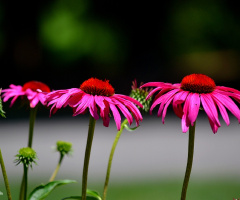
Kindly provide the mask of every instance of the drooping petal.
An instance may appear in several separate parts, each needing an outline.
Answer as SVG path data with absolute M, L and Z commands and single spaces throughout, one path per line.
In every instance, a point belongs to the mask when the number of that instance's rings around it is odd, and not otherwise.
M 117 98 L 119 102 L 120 102 L 130 110 L 128 111 L 131 111 L 136 122 L 136 125 L 139 126 L 139 121 L 142 121 L 142 116 L 139 110 L 135 105 L 133 102 L 123 99 L 119 98 Z M 111 97 L 111 99 L 113 99 L 116 97 Z
M 164 123 L 164 119 L 166 115 L 167 108 L 171 102 L 174 97 L 174 96 L 179 90 L 180 89 L 175 89 L 173 90 L 172 90 L 162 96 L 164 98 L 162 98 L 160 106 L 158 112 L 158 116 L 160 117 L 163 113 L 162 119 L 163 125 Z M 164 113 L 162 112 L 164 111 Z M 164 107 L 164 110 L 163 109 Z
M 146 83 L 141 86 L 140 87 L 140 88 L 145 87 L 164 87 L 166 85 L 168 84 L 167 83 L 161 82 L 149 82 L 147 83 Z M 173 84 L 169 84 L 167 85 L 172 85 Z
M 183 133 L 186 133 L 188 131 L 190 124 L 189 118 L 187 117 L 189 112 L 189 103 L 191 102 L 189 102 L 191 98 L 191 92 L 187 97 L 183 107 L 183 114 L 181 122 L 182 124 L 182 129 Z
M 120 109 L 123 114 L 127 119 L 130 125 L 132 124 L 133 120 L 132 116 L 128 109 L 121 103 L 120 102 L 116 104 L 119 109 Z
M 115 94 L 114 97 L 116 99 L 121 99 L 119 100 L 125 99 L 137 105 L 141 108 L 143 108 L 143 105 L 138 101 L 131 97 L 125 95 Z
M 102 96 L 99 96 L 95 95 L 95 101 L 98 106 L 99 106 L 100 110 L 104 110 L 105 106 L 104 101 L 103 103 L 104 99 Z
M 73 116 L 77 116 L 76 115 L 84 113 L 87 108 L 88 108 L 91 103 L 93 96 L 88 94 L 84 94 L 86 95 L 83 95 L 82 99 L 80 100 L 79 104 L 76 108 L 75 112 L 74 112 Z
M 221 125 L 218 118 L 218 114 L 215 103 L 214 102 L 210 94 L 201 94 L 201 101 L 204 109 L 206 113 L 212 122 L 216 124 L 219 128 Z
M 153 97 L 154 93 L 160 90 L 162 90 L 162 87 L 158 87 L 150 91 L 146 98 L 147 101 L 152 95 Z
M 182 103 L 184 103 L 186 98 L 189 93 L 190 92 L 186 91 L 179 90 L 179 92 L 175 94 L 175 95 L 172 102 L 173 108 L 174 111 L 176 115 L 180 118 L 182 118 L 183 112 Z
M 82 99 L 82 97 L 86 94 L 82 92 L 77 92 L 79 93 L 76 93 L 72 95 L 70 95 L 68 100 L 66 104 L 70 106 L 71 107 L 76 107 L 81 103 Z
M 30 103 L 30 107 L 33 108 L 38 104 L 39 100 L 37 96 L 31 100 Z
M 121 117 L 118 110 L 114 104 L 110 104 L 110 108 L 113 114 L 114 118 L 117 128 L 117 130 L 120 130 L 121 126 Z
M 89 107 L 88 105 L 90 113 L 96 121 L 97 119 L 98 121 L 99 117 L 98 113 L 97 110 L 98 112 L 96 105 L 95 99 L 94 96 L 91 96 L 89 102 Z
M 108 102 L 104 100 L 105 101 L 103 101 L 105 105 L 104 110 L 100 110 L 100 116 L 102 117 L 103 121 L 103 125 L 106 127 L 110 126 L 109 125 L 110 119 L 109 114 L 110 110 Z
M 240 124 L 240 109 L 238 107 L 231 98 L 225 95 L 215 92 L 213 93 L 212 94 L 213 98 L 217 100 L 224 106 L 238 119 L 238 120 Z
M 221 102 L 216 98 L 215 97 L 213 94 L 213 98 L 218 107 L 223 118 L 227 125 L 229 126 L 230 122 L 228 114 L 225 108 Z
M 193 126 L 195 121 L 196 121 L 198 114 L 200 106 L 200 99 L 199 94 L 195 93 L 191 93 L 193 94 L 189 93 L 192 95 L 189 95 L 189 98 L 191 98 L 189 101 L 188 117 L 188 118 L 190 122 L 191 126 Z
M 219 126 L 215 123 L 208 117 L 209 122 L 212 130 L 214 134 L 219 130 L 217 129 L 221 126 Z

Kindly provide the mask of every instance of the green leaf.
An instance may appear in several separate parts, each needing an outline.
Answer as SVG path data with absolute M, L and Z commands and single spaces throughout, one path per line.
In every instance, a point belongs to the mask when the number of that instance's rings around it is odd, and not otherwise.
M 98 200 L 102 200 L 98 192 L 91 190 L 87 189 L 87 194 L 94 197 Z
M 70 183 L 76 183 L 76 181 L 74 180 L 57 180 L 59 181 L 54 181 L 50 182 L 45 185 L 41 185 L 35 188 L 30 194 L 28 198 L 28 200 L 43 200 L 45 198 L 58 186 Z
M 102 200 L 98 192 L 91 190 L 87 189 L 87 193 L 88 195 L 86 199 L 89 200 Z M 80 196 L 69 196 L 71 197 L 66 197 L 63 199 L 61 200 L 71 199 L 80 200 L 83 198 Z
M 66 199 L 71 200 L 69 199 L 74 200 L 80 200 L 83 198 L 80 196 L 71 196 L 69 197 L 64 198 L 61 200 L 68 200 Z M 90 200 L 100 200 L 98 198 L 91 196 L 87 196 L 87 198 L 85 199 Z
M 124 127 L 126 130 L 131 131 L 132 131 L 136 130 L 139 126 L 132 128 L 131 128 L 126 124 L 125 123 Z

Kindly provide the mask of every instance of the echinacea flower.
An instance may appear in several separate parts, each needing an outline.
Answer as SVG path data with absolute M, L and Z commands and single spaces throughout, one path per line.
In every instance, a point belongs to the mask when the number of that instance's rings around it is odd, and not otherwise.
M 30 107 L 30 113 L 29 132 L 28 143 L 28 147 L 32 147 L 33 135 L 34 124 L 37 111 L 37 109 L 39 102 L 43 105 L 45 105 L 45 98 L 46 94 L 50 92 L 50 88 L 45 84 L 41 82 L 37 81 L 29 81 L 22 86 L 20 85 L 16 85 L 12 84 L 11 83 L 10 88 L 2 90 L 3 94 L 3 101 L 5 102 L 12 98 L 10 105 L 10 108 L 14 103 L 18 97 L 23 97 L 21 98 L 27 97 Z
M 192 74 L 183 78 L 181 83 L 172 84 L 168 83 L 160 82 L 150 82 L 143 85 L 142 87 L 157 87 L 151 91 L 148 96 L 147 99 L 151 97 L 155 93 L 159 91 L 155 98 L 150 110 L 151 114 L 154 108 L 159 104 L 158 116 L 161 117 L 162 115 L 162 121 L 164 124 L 164 119 L 166 115 L 168 106 L 172 104 L 175 114 L 182 119 L 182 131 L 186 133 L 189 128 L 189 126 L 194 124 L 198 115 L 199 109 L 202 108 L 206 113 L 208 117 L 213 133 L 216 133 L 218 129 L 221 125 L 218 116 L 218 109 L 227 125 L 231 124 L 229 118 L 226 108 L 237 118 L 240 124 L 240 111 L 238 107 L 233 100 L 240 102 L 240 91 L 232 88 L 221 86 L 216 86 L 214 80 L 207 76 L 202 74 Z
M 22 86 L 20 85 L 16 85 L 12 84 L 9 86 L 10 88 L 2 90 L 3 94 L 3 101 L 5 102 L 12 98 L 10 105 L 11 107 L 19 96 L 25 97 L 24 96 L 28 99 L 30 103 L 30 107 L 33 108 L 40 102 L 41 102 L 41 104 L 45 105 L 45 97 L 46 93 L 50 92 L 50 88 L 45 84 L 41 82 L 37 81 L 29 81 Z
M 155 98 L 151 107 L 150 112 L 159 104 L 158 116 L 161 117 L 162 115 L 162 121 L 164 124 L 164 118 L 165 118 L 168 106 L 172 103 L 175 114 L 182 119 L 182 131 L 186 133 L 189 128 L 189 133 L 188 156 L 186 169 L 183 183 L 181 196 L 181 200 L 185 200 L 192 167 L 194 150 L 194 144 L 196 120 L 199 112 L 200 108 L 204 110 L 208 117 L 213 133 L 216 133 L 218 129 L 221 125 L 218 116 L 218 109 L 227 125 L 231 124 L 229 118 L 226 108 L 240 121 L 240 111 L 238 107 L 233 100 L 240 102 L 240 91 L 232 88 L 221 86 L 216 86 L 214 81 L 209 77 L 205 75 L 201 74 L 191 74 L 183 78 L 181 83 L 173 84 L 161 82 L 150 82 L 143 85 L 142 87 L 157 87 L 149 93 L 146 99 L 150 98 L 153 94 L 159 91 Z
M 100 117 L 103 119 L 103 125 L 107 127 L 109 126 L 110 118 L 110 110 L 112 113 L 118 130 L 120 130 L 121 122 L 121 116 L 119 110 L 127 118 L 130 125 L 132 124 L 134 118 L 138 127 L 140 121 L 142 121 L 142 116 L 140 112 L 136 106 L 142 107 L 142 105 L 136 100 L 128 96 L 120 94 L 115 94 L 114 88 L 109 84 L 109 81 L 103 81 L 96 78 L 90 78 L 81 84 L 80 88 L 75 88 L 63 90 L 57 90 L 47 94 L 46 98 L 46 102 L 48 102 L 48 106 L 52 105 L 50 113 L 55 113 L 59 109 L 63 107 L 69 106 L 73 108 L 73 116 L 85 113 L 88 109 L 94 119 L 98 121 L 100 112 Z
M 110 116 L 110 112 L 112 113 L 118 130 L 120 130 L 121 126 L 121 115 L 119 111 L 123 112 L 122 113 L 128 121 L 131 126 L 134 118 L 138 127 L 140 121 L 142 121 L 142 116 L 140 112 L 137 107 L 138 106 L 142 107 L 142 105 L 136 100 L 128 96 L 123 95 L 119 94 L 115 94 L 114 88 L 110 85 L 108 80 L 103 81 L 96 78 L 90 78 L 82 83 L 79 88 L 75 88 L 64 90 L 60 90 L 54 91 L 48 94 L 46 98 L 48 105 L 52 105 L 50 113 L 55 113 L 59 109 L 63 107 L 69 106 L 73 108 L 73 116 L 79 115 L 89 111 L 90 115 L 89 123 L 88 136 L 86 145 L 84 161 L 82 177 L 82 195 L 79 199 L 86 200 L 87 198 L 87 189 L 88 169 L 91 151 L 91 149 L 94 133 L 96 120 L 100 119 L 99 118 L 99 114 L 103 121 L 103 125 L 107 127 L 109 126 Z

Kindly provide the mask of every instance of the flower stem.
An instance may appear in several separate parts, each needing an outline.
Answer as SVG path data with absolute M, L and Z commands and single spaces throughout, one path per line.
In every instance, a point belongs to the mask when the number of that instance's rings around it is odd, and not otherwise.
M 105 181 L 104 189 L 103 194 L 103 196 L 102 200 L 106 200 L 106 197 L 108 186 L 110 175 L 111 168 L 112 164 L 112 161 L 116 147 L 118 143 L 120 137 L 124 128 L 125 124 L 129 123 L 128 122 L 128 120 L 126 119 L 122 122 L 121 127 L 116 136 L 113 144 L 112 147 L 109 158 L 108 163 L 107 171 Z
M 82 200 L 86 200 L 87 187 L 88 171 L 89 162 L 90 158 L 92 142 L 93 140 L 94 132 L 96 121 L 90 114 L 89 124 L 88 135 L 86 147 L 85 152 L 84 164 L 83 168 L 82 181 Z
M 24 165 L 23 166 L 24 172 L 23 176 L 22 181 L 20 192 L 19 200 L 25 200 L 27 199 L 27 195 L 28 179 L 28 167 Z
M 192 167 L 194 151 L 194 145 L 195 131 L 196 121 L 192 127 L 190 124 L 189 131 L 189 136 L 188 153 L 188 157 L 186 169 L 185 174 L 184 180 L 182 188 L 181 200 L 185 200 L 186 198 L 187 190 L 190 177 Z
M 34 124 L 36 116 L 37 110 L 37 106 L 33 107 L 35 108 L 30 108 L 30 115 L 29 130 L 29 134 L 28 143 L 28 147 L 32 147 L 33 136 Z
M 8 200 L 12 200 L 10 189 L 10 188 L 7 175 L 3 159 L 1 151 L 1 148 L 0 150 L 0 163 L 2 171 L 3 176 L 6 189 L 8 197 Z
M 49 180 L 49 182 L 54 181 L 55 178 L 60 168 L 64 155 L 62 154 L 60 154 L 60 158 L 58 164 L 51 177 Z

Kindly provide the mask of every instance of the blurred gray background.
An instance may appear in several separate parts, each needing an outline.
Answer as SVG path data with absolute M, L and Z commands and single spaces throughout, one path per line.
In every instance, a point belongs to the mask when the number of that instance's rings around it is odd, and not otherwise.
M 175 179 L 182 179 L 185 171 L 187 157 L 188 133 L 182 133 L 180 119 L 170 114 L 166 119 L 164 126 L 160 119 L 155 116 L 145 117 L 139 128 L 133 132 L 129 132 L 124 130 L 117 146 L 114 158 L 110 180 L 114 182 L 128 181 L 129 182 L 133 181 Z M 33 144 L 33 148 L 36 150 L 39 159 L 36 166 L 30 172 L 29 178 L 46 182 L 55 168 L 59 158 L 59 154 L 52 149 L 58 139 L 72 142 L 74 151 L 72 156 L 65 157 L 57 179 L 75 179 L 80 182 L 84 156 L 88 126 L 88 119 L 84 117 L 62 117 L 54 116 L 50 118 L 41 118 L 36 120 Z M 192 174 L 192 179 L 224 178 L 236 180 L 240 178 L 240 170 L 239 172 L 240 161 L 239 157 L 240 147 L 239 143 L 240 139 L 238 122 L 235 118 L 231 118 L 231 123 L 228 128 L 222 121 L 222 126 L 216 134 L 213 134 L 206 116 L 201 113 L 196 126 L 195 150 Z M 1 130 L 1 137 L 0 144 L 5 163 L 11 180 L 20 181 L 22 170 L 22 166 L 15 166 L 13 163 L 14 157 L 19 149 L 27 145 L 28 129 L 28 120 L 9 120 L 7 119 L 0 122 Z M 97 120 L 90 162 L 89 175 L 90 182 L 103 182 L 105 177 L 107 163 L 111 147 L 117 131 L 117 130 L 112 118 L 109 128 L 104 127 L 101 120 Z

